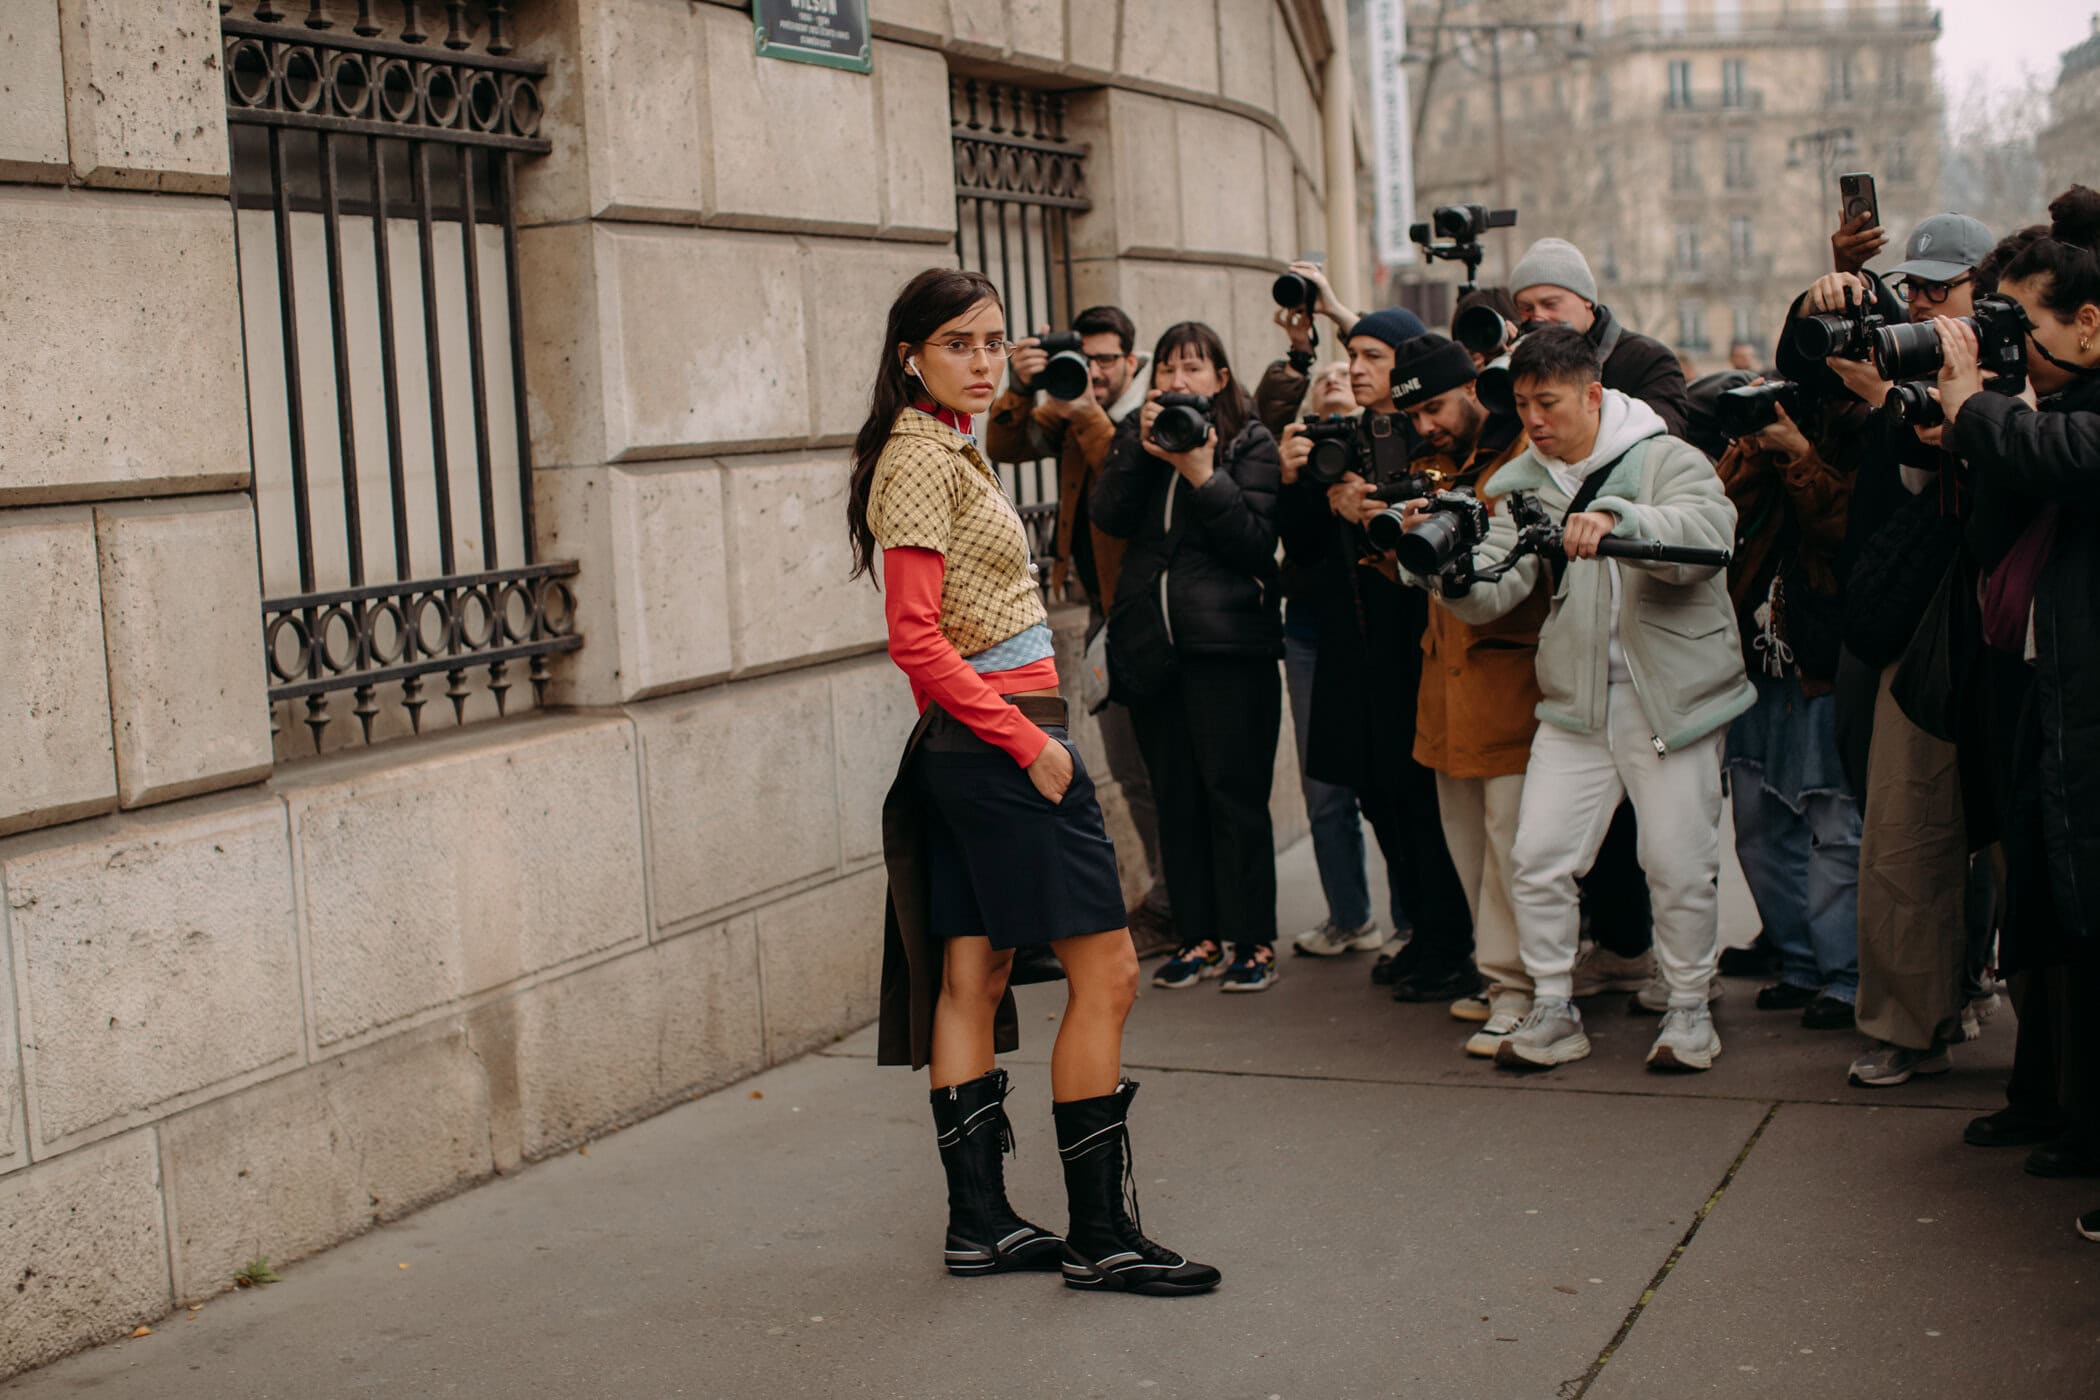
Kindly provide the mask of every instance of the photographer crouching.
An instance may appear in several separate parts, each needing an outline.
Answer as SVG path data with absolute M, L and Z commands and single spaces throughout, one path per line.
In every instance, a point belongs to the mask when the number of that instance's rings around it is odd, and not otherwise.
M 1090 504 L 1096 524 L 1127 544 L 1107 632 L 1112 693 L 1129 705 L 1158 810 L 1163 867 L 1183 945 L 1153 977 L 1157 987 L 1182 987 L 1222 975 L 1224 991 L 1259 992 L 1275 983 L 1276 867 L 1269 802 L 1281 717 L 1282 636 L 1276 589 L 1276 495 L 1281 481 L 1275 440 L 1254 415 L 1252 399 L 1237 383 L 1218 333 L 1200 322 L 1170 326 L 1154 348 L 1151 389 L 1141 410 L 1121 422 Z
M 2021 959 L 2049 985 L 2041 998 L 2062 1075 L 2062 1135 L 2047 1162 L 2050 1176 L 2100 1173 L 2100 956 L 2100 767 L 2093 746 L 2100 737 L 2100 254 L 2100 193 L 2076 185 L 2050 205 L 2052 225 L 2014 254 L 2000 271 L 1999 289 L 2024 321 L 2017 343 L 2035 400 L 1987 390 L 1985 362 L 2003 371 L 2010 359 L 1994 334 L 1978 337 L 1985 316 L 1934 321 L 1941 354 L 1937 385 L 1951 449 L 1974 466 L 1980 495 L 2004 491 L 2031 510 L 2027 527 L 1984 577 L 1982 620 L 1985 644 L 2028 662 L 2035 679 L 2018 717 L 2005 830 L 2008 943 L 2017 938 Z M 2100 1209 L 2079 1220 L 2079 1233 L 2100 1241 Z
M 1431 607 L 1422 637 L 1423 665 L 1417 705 L 1413 759 L 1434 773 L 1441 828 L 1471 914 L 1476 964 L 1487 985 L 1476 997 L 1453 1004 L 1453 1016 L 1482 1023 L 1464 1044 L 1465 1053 L 1489 1058 L 1532 1009 L 1532 985 L 1523 965 L 1511 901 L 1511 865 L 1526 766 L 1538 723 L 1535 710 L 1542 698 L 1534 672 L 1538 633 L 1548 611 L 1551 587 L 1542 576 L 1531 594 L 1505 615 L 1473 627 L 1445 608 Z M 1455 496 L 1477 499 L 1489 515 L 1499 507 L 1490 479 L 1528 445 L 1515 414 L 1492 412 L 1477 396 L 1477 357 L 1457 341 L 1427 334 L 1400 346 L 1393 372 L 1396 407 L 1406 415 L 1421 445 L 1412 464 Z M 1425 538 L 1419 528 L 1448 497 L 1407 501 L 1397 525 L 1418 540 Z M 1427 589 L 1435 579 L 1403 569 L 1400 581 Z M 1390 536 L 1391 517 L 1383 518 L 1376 543 Z
M 1530 447 L 1495 473 L 1494 484 L 1512 503 L 1485 523 L 1487 568 L 1476 567 L 1470 551 L 1440 585 L 1439 604 L 1475 627 L 1503 618 L 1532 597 L 1543 579 L 1558 579 L 1537 649 L 1538 726 L 1529 756 L 1513 853 L 1512 899 L 1523 962 L 1535 986 L 1533 1009 L 1496 1049 L 1497 1065 L 1540 1070 L 1586 1057 L 1591 1048 L 1572 998 L 1581 930 L 1576 877 L 1594 862 L 1622 796 L 1630 799 L 1639 822 L 1638 854 L 1652 902 L 1657 960 L 1668 997 L 1663 1024 L 1646 1060 L 1653 1069 L 1707 1070 L 1722 1048 L 1707 1004 L 1718 948 L 1722 752 L 1727 724 L 1755 703 L 1723 574 L 1736 515 L 1704 453 L 1669 434 L 1655 410 L 1601 384 L 1598 354 L 1580 331 L 1555 326 L 1527 334 L 1511 356 L 1511 385 Z

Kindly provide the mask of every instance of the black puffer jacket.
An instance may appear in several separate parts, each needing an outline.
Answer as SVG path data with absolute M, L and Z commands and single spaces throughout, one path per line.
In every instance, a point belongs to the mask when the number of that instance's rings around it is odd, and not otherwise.
M 1602 363 L 1601 378 L 1603 385 L 1645 402 L 1662 417 L 1670 434 L 1683 438 L 1691 421 L 1688 389 L 1678 357 L 1660 342 L 1618 323 L 1608 308 L 1600 305 L 1595 308 L 1595 320 L 1586 337 L 1599 354 Z
M 2066 934 L 2089 938 L 2100 933 L 2100 377 L 2087 377 L 2048 401 L 2039 413 L 2001 394 L 1977 393 L 1966 401 L 1948 435 L 1949 445 L 1979 473 L 2037 503 L 2055 503 L 2060 511 L 2054 553 L 2040 576 L 2034 610 L 2035 676 L 2031 712 L 2039 723 L 2039 820 L 2059 919 Z
M 1106 463 L 1089 500 L 1094 525 L 1128 542 L 1118 581 L 1118 595 L 1143 588 L 1162 598 L 1176 653 L 1207 656 L 1281 657 L 1283 651 L 1278 586 L 1276 504 L 1282 477 L 1276 440 L 1265 426 L 1251 419 L 1231 441 L 1217 448 L 1212 479 L 1200 490 L 1190 486 L 1168 463 L 1144 451 L 1139 436 L 1139 414 L 1133 413 L 1119 424 Z

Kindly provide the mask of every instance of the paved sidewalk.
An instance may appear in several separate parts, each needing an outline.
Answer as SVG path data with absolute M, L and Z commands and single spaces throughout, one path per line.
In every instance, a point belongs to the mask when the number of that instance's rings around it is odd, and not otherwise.
M 2100 1249 L 2071 1232 L 2076 1212 L 2100 1203 L 2100 1182 L 2040 1182 L 2020 1172 L 2020 1154 L 1963 1147 L 1962 1122 L 1997 1105 L 2012 1038 L 2009 1014 L 1944 1077 L 1878 1093 L 1848 1089 L 1842 1071 L 1859 1042 L 1751 1009 L 1752 983 L 1733 982 L 1718 1012 L 1727 1052 L 1710 1075 L 1660 1079 L 1639 1066 L 1654 1025 L 1604 998 L 1588 1007 L 1595 1057 L 1542 1078 L 1515 1078 L 1458 1053 L 1466 1030 L 1436 1007 L 1397 1007 L 1370 986 L 1358 957 L 1327 962 L 1288 957 L 1284 982 L 1260 997 L 1146 990 L 1131 1027 L 1137 1173 L 1148 1231 L 1226 1271 L 1216 1295 L 1171 1301 L 1078 1295 L 1044 1275 L 953 1281 L 938 1269 L 944 1196 L 920 1078 L 874 1067 L 869 1033 L 438 1206 L 285 1271 L 285 1279 L 0 1386 L 6 1397 L 138 1396 L 166 1400 L 368 1397 L 1103 1397 L 1304 1400 L 1357 1397 L 1661 1400 L 1692 1396 L 2092 1397 L 2100 1368 Z M 1045 1226 L 1063 1224 L 1045 1064 L 1062 989 L 1023 989 L 1012 1195 Z M 1285 928 L 1304 927 L 1318 904 L 1304 847 L 1284 860 Z

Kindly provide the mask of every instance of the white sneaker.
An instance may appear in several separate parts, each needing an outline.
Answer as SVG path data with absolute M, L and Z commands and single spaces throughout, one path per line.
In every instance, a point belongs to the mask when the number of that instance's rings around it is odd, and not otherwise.
M 1459 998 L 1450 1003 L 1449 1012 L 1452 1018 L 1464 1022 L 1480 1023 L 1490 1020 L 1492 1012 L 1488 991 L 1484 990 Z
M 1694 1008 L 1674 1008 L 1665 1012 L 1662 1028 L 1647 1057 L 1647 1067 L 1657 1070 L 1703 1071 L 1709 1069 L 1722 1048 L 1709 1008 L 1702 1006 Z
M 1622 957 L 1595 943 L 1585 943 L 1580 950 L 1573 970 L 1575 998 L 1582 998 L 1610 991 L 1637 992 L 1657 974 L 1652 951 L 1633 958 Z
M 1490 998 L 1490 1013 L 1486 1020 L 1464 1044 L 1465 1053 L 1475 1057 L 1494 1058 L 1500 1045 L 1524 1020 L 1531 1010 L 1531 997 L 1522 993 L 1500 993 Z
M 1592 1046 L 1583 1029 L 1581 1016 L 1571 1000 L 1560 998 L 1540 998 L 1515 1028 L 1503 1037 L 1494 1054 L 1497 1066 L 1521 1069 L 1549 1068 L 1588 1057 Z
M 1669 989 L 1658 973 L 1640 987 L 1628 1003 L 1629 1014 L 1663 1015 L 1669 1010 Z M 1725 987 L 1718 975 L 1709 979 L 1707 990 L 1707 1001 L 1709 1005 L 1721 1000 L 1725 993 Z
M 1375 951 L 1385 945 L 1386 937 L 1375 918 L 1353 929 L 1336 927 L 1331 920 L 1323 921 L 1320 925 L 1297 936 L 1293 941 L 1294 950 L 1299 954 L 1330 958 L 1350 951 Z

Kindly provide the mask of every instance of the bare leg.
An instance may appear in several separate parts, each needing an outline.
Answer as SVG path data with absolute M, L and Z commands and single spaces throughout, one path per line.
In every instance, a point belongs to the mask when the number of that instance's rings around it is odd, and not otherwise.
M 1122 1031 L 1137 993 L 1139 966 L 1127 928 L 1061 940 L 1051 947 L 1068 973 L 1068 1003 L 1052 1053 L 1052 1099 L 1061 1104 L 1113 1094 L 1120 1079 Z
M 994 950 L 986 937 L 964 937 L 945 940 L 942 988 L 934 1009 L 929 1070 L 931 1088 L 940 1089 L 962 1084 L 988 1073 L 995 1067 L 994 1020 L 1013 961 L 1013 952 Z

